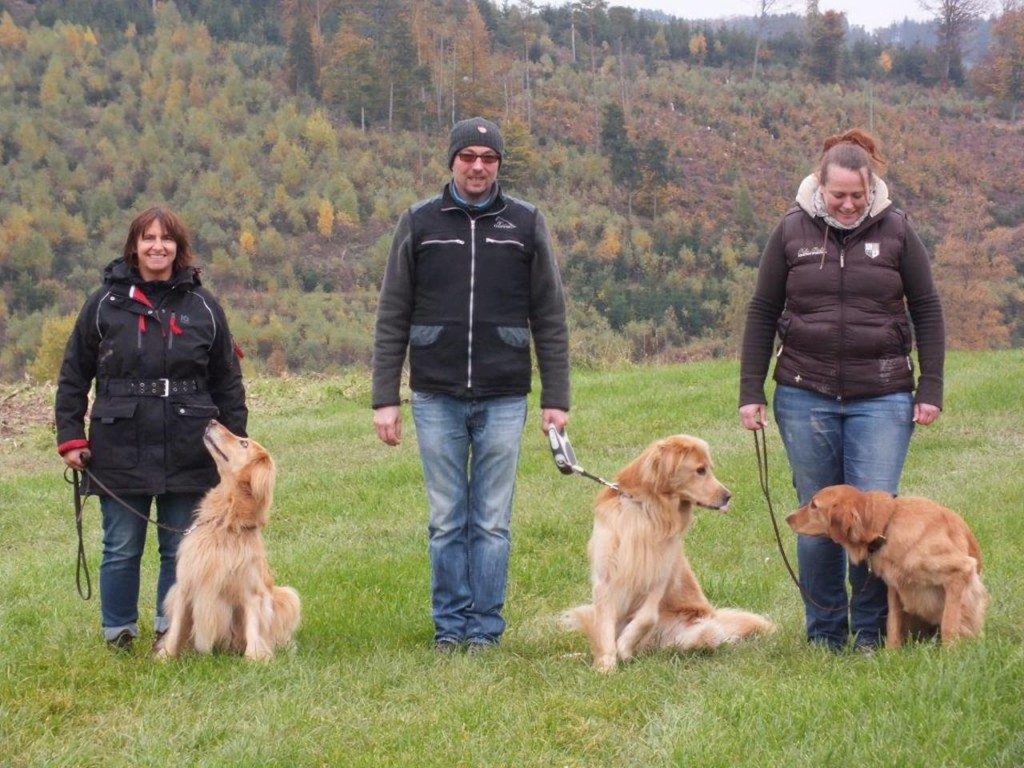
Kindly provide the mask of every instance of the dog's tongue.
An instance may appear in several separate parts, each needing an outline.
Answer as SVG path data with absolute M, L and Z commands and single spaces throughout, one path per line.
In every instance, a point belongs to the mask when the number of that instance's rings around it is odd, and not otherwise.
M 725 513 L 729 511 L 730 502 L 727 502 L 719 508 L 720 512 Z

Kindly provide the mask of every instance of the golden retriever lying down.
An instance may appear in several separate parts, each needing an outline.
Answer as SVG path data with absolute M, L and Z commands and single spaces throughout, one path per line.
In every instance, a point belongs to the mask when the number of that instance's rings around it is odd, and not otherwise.
M 592 603 L 573 608 L 563 615 L 563 625 L 584 631 L 589 638 L 595 667 L 601 671 L 613 671 L 618 660 L 628 660 L 635 652 L 651 648 L 710 649 L 754 634 L 774 632 L 774 624 L 763 616 L 732 609 L 715 609 L 706 598 L 683 552 L 682 539 L 692 520 L 694 505 L 726 511 L 732 494 L 715 478 L 707 444 L 702 440 L 683 434 L 655 441 L 616 475 L 619 491 L 607 487 L 596 499 L 594 526 L 587 550 L 591 567 Z
M 300 599 L 294 588 L 274 586 L 261 533 L 272 501 L 276 471 L 271 455 L 255 441 L 238 437 L 213 419 L 204 434 L 204 443 L 215 460 L 221 482 L 202 499 L 193 529 L 185 535 L 177 553 L 176 582 L 167 595 L 164 606 L 171 625 L 156 650 L 159 658 L 175 657 L 190 647 L 203 654 L 218 649 L 243 654 L 249 660 L 269 659 L 275 648 L 289 643 L 300 621 Z
M 978 543 L 964 520 L 955 513 L 925 498 L 913 497 L 894 497 L 883 491 L 863 492 L 849 485 L 835 485 L 822 489 L 804 506 L 787 516 L 787 522 L 795 532 L 810 535 L 825 535 L 843 546 L 854 564 L 867 559 L 870 569 L 888 585 L 887 647 L 894 648 L 902 645 L 908 633 L 939 629 L 944 643 L 981 634 L 989 595 L 980 579 L 981 553 Z

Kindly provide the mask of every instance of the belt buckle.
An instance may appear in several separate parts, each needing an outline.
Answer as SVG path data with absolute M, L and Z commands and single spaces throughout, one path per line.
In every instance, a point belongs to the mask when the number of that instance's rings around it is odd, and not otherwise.
M 157 382 L 162 383 L 163 387 L 163 392 L 157 395 L 164 398 L 169 397 L 170 391 L 170 383 L 168 378 L 161 378 L 156 380 Z

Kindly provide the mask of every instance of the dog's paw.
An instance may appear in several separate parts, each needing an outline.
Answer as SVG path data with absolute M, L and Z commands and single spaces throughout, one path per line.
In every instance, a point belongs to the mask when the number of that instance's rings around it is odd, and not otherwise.
M 596 670 L 603 673 L 609 673 L 615 671 L 617 660 L 615 654 L 602 654 L 602 655 L 595 657 L 593 665 Z
M 620 639 L 616 644 L 617 657 L 623 661 L 626 661 L 632 658 L 634 654 L 634 648 L 632 644 L 624 642 Z
M 268 662 L 272 657 L 273 653 L 268 649 L 262 648 L 264 649 L 257 649 L 247 650 L 244 654 L 245 659 L 249 661 L 262 662 Z

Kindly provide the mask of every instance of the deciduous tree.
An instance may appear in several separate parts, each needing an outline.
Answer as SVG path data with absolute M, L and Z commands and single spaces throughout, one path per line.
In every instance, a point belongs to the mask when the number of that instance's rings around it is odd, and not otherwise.
M 937 51 L 939 63 L 939 77 L 943 82 L 962 81 L 962 64 L 963 50 L 966 37 L 976 22 L 990 7 L 990 0 L 919 0 L 920 6 L 932 14 L 937 26 L 936 30 L 938 39 Z

